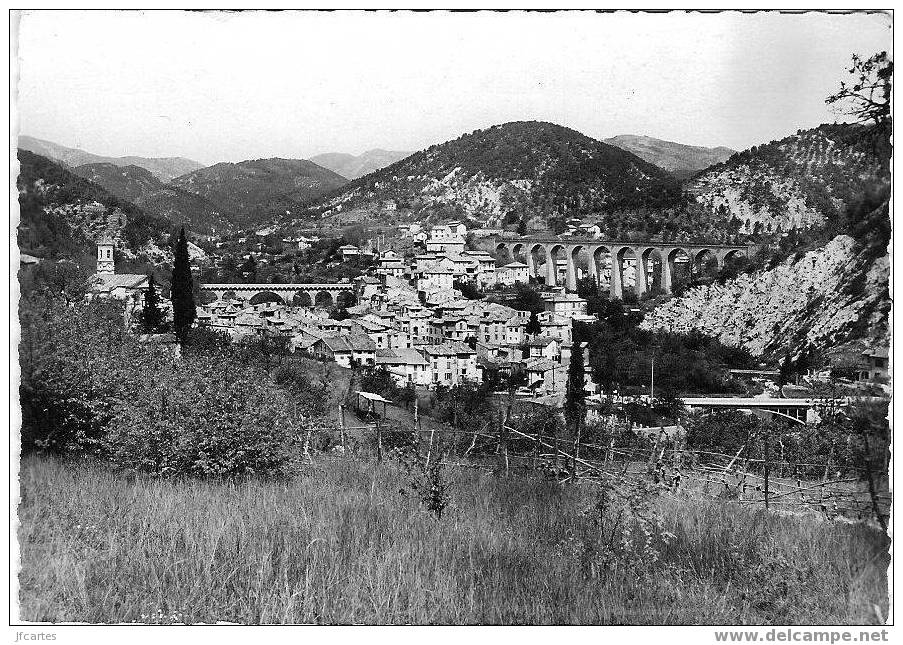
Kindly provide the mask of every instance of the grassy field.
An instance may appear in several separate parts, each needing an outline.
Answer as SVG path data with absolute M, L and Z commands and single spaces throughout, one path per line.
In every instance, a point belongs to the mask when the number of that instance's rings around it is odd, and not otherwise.
M 887 616 L 887 540 L 877 531 L 863 525 L 832 523 L 813 517 L 772 516 L 720 502 L 659 498 L 653 502 L 673 538 L 647 561 L 602 566 L 605 545 L 593 544 L 597 488 L 589 482 L 573 486 L 518 476 L 506 478 L 468 469 L 451 471 L 451 505 L 437 521 L 406 488 L 404 472 L 391 460 L 380 465 L 344 460 L 322 460 L 291 482 L 256 481 L 238 484 L 150 481 L 116 475 L 102 466 L 28 456 L 22 461 L 20 518 L 20 618 L 31 621 L 131 622 L 560 624 L 875 623 Z

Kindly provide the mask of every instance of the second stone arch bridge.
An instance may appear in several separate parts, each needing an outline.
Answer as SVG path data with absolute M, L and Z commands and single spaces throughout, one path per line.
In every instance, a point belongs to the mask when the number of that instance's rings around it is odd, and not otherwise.
M 732 257 L 751 257 L 757 247 L 745 244 L 712 244 L 685 242 L 628 242 L 598 238 L 556 237 L 518 237 L 501 239 L 496 245 L 496 252 L 526 264 L 531 277 L 544 277 L 547 284 L 555 285 L 559 284 L 558 265 L 563 259 L 566 267 L 563 286 L 574 292 L 581 273 L 598 283 L 603 274 L 609 275 L 609 287 L 611 298 L 622 298 L 625 289 L 624 268 L 629 261 L 634 267 L 633 287 L 638 296 L 650 291 L 654 265 L 658 268 L 659 281 L 662 292 L 671 293 L 676 262 L 685 262 L 694 267 L 704 263 L 714 262 L 719 270 Z M 541 266 L 545 276 L 540 276 Z M 585 272 L 582 266 L 585 259 Z

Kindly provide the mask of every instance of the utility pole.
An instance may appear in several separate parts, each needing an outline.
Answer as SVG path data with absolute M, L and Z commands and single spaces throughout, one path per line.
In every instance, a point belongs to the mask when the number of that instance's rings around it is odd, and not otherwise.
M 653 354 L 651 364 L 651 370 L 650 393 L 650 401 L 654 400 L 654 367 L 655 355 L 653 351 Z

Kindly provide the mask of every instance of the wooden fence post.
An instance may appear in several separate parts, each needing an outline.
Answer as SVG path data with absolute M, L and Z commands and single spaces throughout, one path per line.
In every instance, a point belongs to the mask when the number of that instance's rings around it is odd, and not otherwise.
M 381 463 L 382 459 L 382 434 L 380 418 L 377 415 L 376 422 L 377 448 L 377 463 Z
M 659 450 L 661 435 L 661 433 L 657 433 L 655 439 L 647 464 L 647 471 L 650 475 L 654 472 L 655 468 L 655 463 Z
M 345 443 L 346 443 L 345 436 L 344 405 L 340 403 L 338 407 L 339 409 L 340 433 L 340 437 L 343 454 L 346 448 Z
M 499 445 L 502 455 L 506 476 L 508 475 L 509 471 L 508 449 L 507 444 L 507 433 L 505 425 L 506 416 L 501 409 L 498 413 L 499 423 L 498 434 Z
M 435 434 L 435 421 L 434 424 L 430 431 L 430 436 L 429 440 L 428 453 L 426 463 L 428 467 L 430 462 L 433 449 Z
M 867 479 L 873 511 L 883 531 L 887 533 L 887 524 L 885 519 L 881 512 L 872 470 L 871 465 L 871 456 L 870 447 L 866 431 L 861 431 L 864 446 L 863 457 L 863 463 Z
M 579 458 L 579 453 L 583 422 L 582 415 L 586 413 L 581 410 L 575 425 L 575 434 L 572 458 L 571 477 L 572 483 L 576 483 L 578 475 L 577 474 L 577 461 Z

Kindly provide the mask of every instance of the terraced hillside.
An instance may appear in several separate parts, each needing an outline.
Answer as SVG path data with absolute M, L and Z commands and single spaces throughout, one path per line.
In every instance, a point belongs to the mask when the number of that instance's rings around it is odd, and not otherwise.
M 888 175 L 879 160 L 879 154 L 864 133 L 862 125 L 833 124 L 799 132 L 792 136 L 748 149 L 702 171 L 688 183 L 688 188 L 701 204 L 713 210 L 723 210 L 728 216 L 739 219 L 745 232 L 767 232 L 817 226 L 840 215 L 845 207 L 868 187 L 881 182 Z

